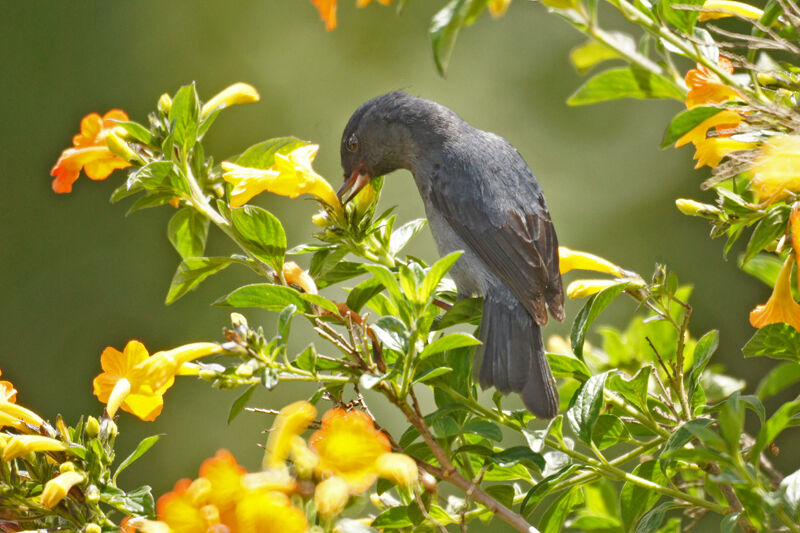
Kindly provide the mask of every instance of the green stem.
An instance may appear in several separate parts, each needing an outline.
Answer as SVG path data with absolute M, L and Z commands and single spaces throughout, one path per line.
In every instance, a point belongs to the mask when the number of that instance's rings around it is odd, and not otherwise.
M 609 400 L 612 403 L 617 407 L 652 431 L 664 438 L 669 438 L 672 434 L 662 427 L 648 414 L 646 416 L 634 408 L 616 394 L 606 389 L 605 395 Z

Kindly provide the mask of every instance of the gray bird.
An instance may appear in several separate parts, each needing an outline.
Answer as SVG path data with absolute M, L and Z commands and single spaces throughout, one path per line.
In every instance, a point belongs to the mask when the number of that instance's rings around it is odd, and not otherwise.
M 479 337 L 482 342 L 479 381 L 483 388 L 493 386 L 502 393 L 519 392 L 526 407 L 538 417 L 552 418 L 558 413 L 559 399 L 555 382 L 545 356 L 540 327 L 548 322 L 548 309 L 556 320 L 564 320 L 563 292 L 560 274 L 557 237 L 541 189 L 528 165 L 512 145 L 497 135 L 474 128 L 449 109 L 437 103 L 400 92 L 392 92 L 375 98 L 361 105 L 350 118 L 342 136 L 341 159 L 346 179 L 338 194 L 348 200 L 373 178 L 403 168 L 412 173 L 422 198 L 432 233 L 442 255 L 461 249 L 464 253 L 451 270 L 460 298 L 480 295 L 484 299 Z

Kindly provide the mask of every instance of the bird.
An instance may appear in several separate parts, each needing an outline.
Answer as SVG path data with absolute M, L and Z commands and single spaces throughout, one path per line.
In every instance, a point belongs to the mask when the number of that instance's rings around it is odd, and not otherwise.
M 519 393 L 526 408 L 539 418 L 554 418 L 559 410 L 558 390 L 544 351 L 541 329 L 548 321 L 548 313 L 561 322 L 564 318 L 564 296 L 559 266 L 558 241 L 542 190 L 528 164 L 510 143 L 498 135 L 473 127 L 448 108 L 438 103 L 398 91 L 375 97 L 358 107 L 349 120 L 343 132 L 340 150 L 345 179 L 338 195 L 345 204 L 372 179 L 402 169 L 410 170 L 422 198 L 429 226 L 441 255 L 464 251 L 449 273 L 457 286 L 458 299 L 476 296 L 483 297 L 481 323 L 478 334 L 481 344 L 476 351 L 480 362 L 478 380 L 483 389 L 493 386 L 502 393 Z

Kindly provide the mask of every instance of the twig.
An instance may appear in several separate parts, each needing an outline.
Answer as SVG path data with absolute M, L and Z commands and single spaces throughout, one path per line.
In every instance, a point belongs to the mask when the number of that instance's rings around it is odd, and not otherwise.
M 424 518 L 436 526 L 440 531 L 444 533 L 448 533 L 447 529 L 440 523 L 430 516 L 417 490 L 415 490 L 414 493 L 415 500 Z
M 718 485 L 732 511 L 739 514 L 737 521 L 741 530 L 747 533 L 753 533 L 757 530 L 748 520 L 745 513 L 742 513 L 743 507 L 732 486 L 727 483 L 719 483 Z M 711 475 L 717 476 L 721 474 L 721 471 L 717 465 L 710 463 L 703 469 Z

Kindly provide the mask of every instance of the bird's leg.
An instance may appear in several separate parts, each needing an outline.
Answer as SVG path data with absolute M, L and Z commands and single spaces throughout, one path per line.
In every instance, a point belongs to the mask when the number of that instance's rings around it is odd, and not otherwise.
M 453 304 L 448 303 L 438 299 L 434 299 L 433 302 L 435 305 L 441 308 L 446 311 L 450 310 L 453 306 Z

